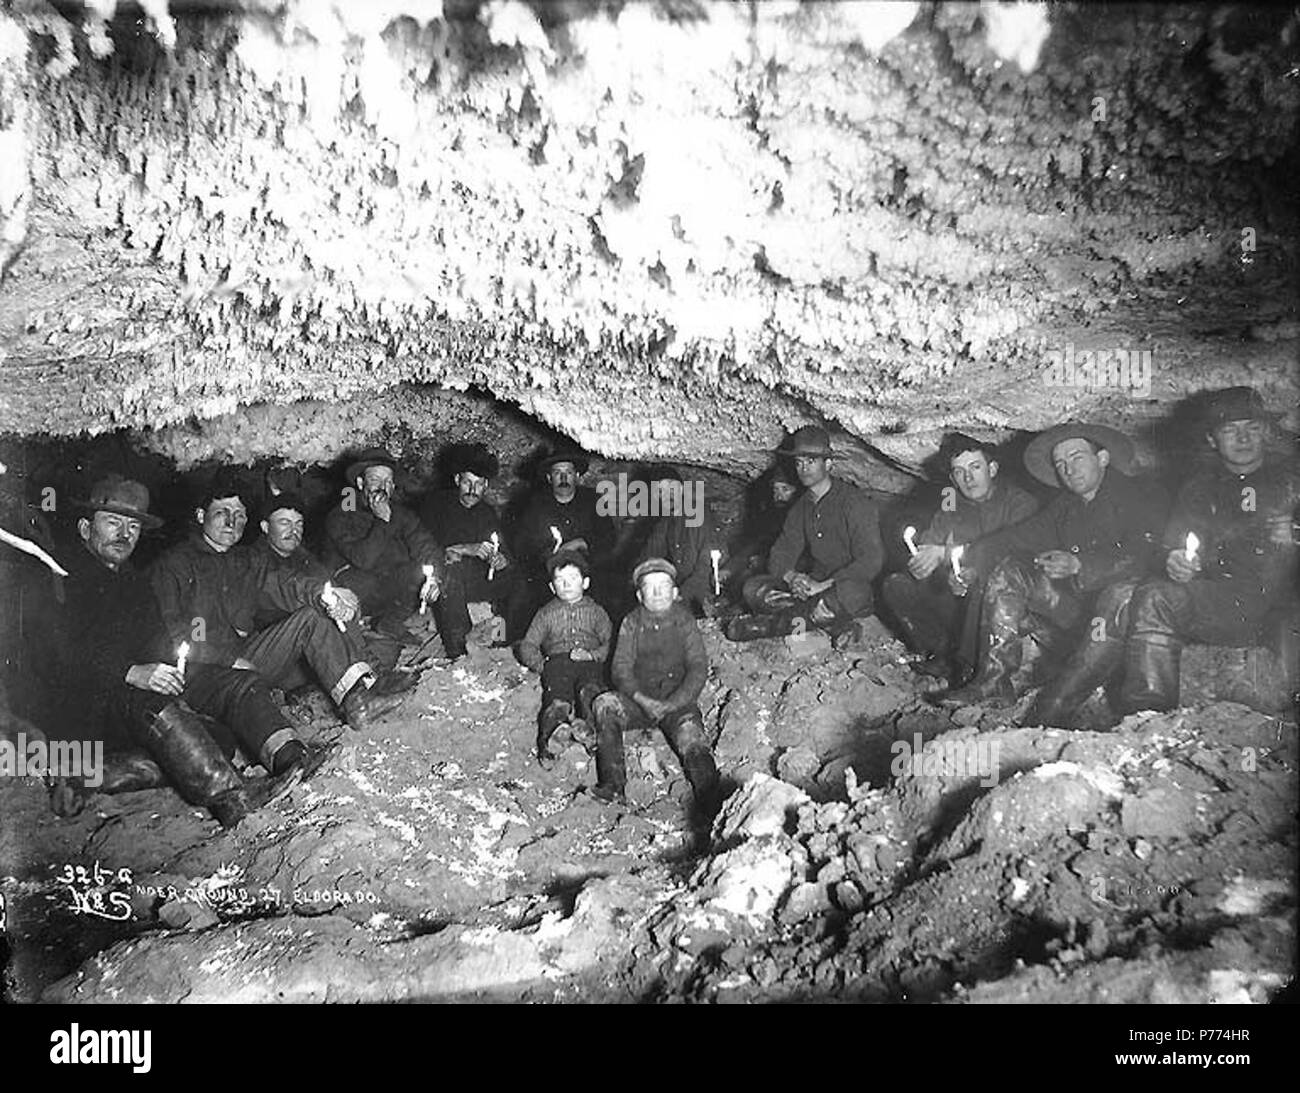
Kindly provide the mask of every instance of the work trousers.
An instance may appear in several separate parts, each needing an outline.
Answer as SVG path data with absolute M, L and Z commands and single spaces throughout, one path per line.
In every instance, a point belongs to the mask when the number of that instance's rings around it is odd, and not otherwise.
M 333 620 L 315 608 L 305 606 L 280 622 L 249 637 L 240 652 L 272 684 L 288 690 L 310 681 L 301 667 L 304 660 L 335 703 L 340 705 L 350 689 L 364 676 L 373 672 L 371 666 L 359 657 L 354 642 L 338 631 Z

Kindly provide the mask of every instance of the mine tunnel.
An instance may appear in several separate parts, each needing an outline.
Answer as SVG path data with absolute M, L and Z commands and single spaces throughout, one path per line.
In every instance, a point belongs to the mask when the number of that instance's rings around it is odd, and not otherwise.
M 0 685 L 0 884 L 6 1001 L 583 1001 L 1266 1002 L 1289 991 L 1295 958 L 1297 349 L 1300 14 L 1288 7 L 768 0 L 55 1 L 0 9 Z

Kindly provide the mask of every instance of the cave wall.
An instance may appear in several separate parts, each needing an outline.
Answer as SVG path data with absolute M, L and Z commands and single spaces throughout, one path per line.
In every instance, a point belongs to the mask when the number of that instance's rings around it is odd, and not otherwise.
M 1000 438 L 1068 416 L 1091 416 L 1141 430 L 1185 394 L 1227 382 L 1254 382 L 1281 405 L 1294 406 L 1297 339 L 1294 177 L 1300 14 L 1271 8 L 1053 5 L 1039 35 L 1003 44 L 999 4 L 596 3 L 250 0 L 227 12 L 97 1 L 91 5 L 26 3 L 0 14 L 0 241 L 0 411 L 9 432 L 60 435 L 128 428 L 184 463 L 198 422 L 223 422 L 240 407 L 345 400 L 367 412 L 403 382 L 483 391 L 610 457 L 664 457 L 738 472 L 760 466 L 782 429 L 819 416 L 838 428 L 858 479 L 894 489 L 952 425 Z M 1051 385 L 1050 354 L 1066 348 L 1150 349 L 1150 390 Z M 286 453 L 284 432 L 246 427 L 231 458 L 279 454 L 320 459 L 318 438 Z

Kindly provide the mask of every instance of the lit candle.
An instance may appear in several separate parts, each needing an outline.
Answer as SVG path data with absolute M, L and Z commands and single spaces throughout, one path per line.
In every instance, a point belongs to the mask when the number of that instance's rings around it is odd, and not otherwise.
M 909 526 L 904 529 L 903 537 L 904 541 L 908 548 L 911 556 L 916 556 L 918 552 L 914 537 L 915 537 L 917 529 L 913 526 Z
M 499 551 L 499 533 L 493 532 L 490 536 L 489 542 L 491 546 L 493 554 L 493 559 L 489 559 L 487 577 L 490 582 L 493 579 L 495 570 L 492 563 Z
M 430 564 L 424 564 L 422 569 L 425 579 L 420 592 L 420 599 L 419 614 L 426 614 L 427 602 L 427 597 L 432 588 L 434 577 L 434 567 Z
M 190 646 L 188 642 L 184 641 L 177 646 L 177 662 L 176 667 L 178 672 L 184 677 L 188 656 L 190 651 Z
M 327 581 L 322 591 L 322 602 L 329 608 L 337 604 L 337 592 L 329 581 Z M 335 618 L 334 620 L 339 631 L 344 632 L 346 628 L 342 620 Z
M 950 556 L 952 571 L 955 577 L 961 580 L 961 559 L 966 548 L 963 544 L 952 547 Z
M 563 540 L 560 532 L 558 528 L 554 526 L 550 526 L 550 531 L 553 537 L 554 541 L 553 553 L 557 552 L 562 544 Z
M 722 555 L 722 550 L 714 549 L 710 551 L 712 567 L 714 590 L 715 597 L 720 595 L 720 562 Z
M 1185 555 L 1189 564 L 1194 566 L 1197 562 L 1197 554 L 1200 545 L 1200 541 L 1194 532 L 1189 532 L 1186 537 L 1185 550 Z

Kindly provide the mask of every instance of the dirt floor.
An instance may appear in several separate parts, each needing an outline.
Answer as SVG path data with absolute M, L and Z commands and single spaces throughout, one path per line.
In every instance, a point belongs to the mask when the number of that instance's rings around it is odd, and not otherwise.
M 961 1002 L 1214 1002 L 1267 1000 L 1289 981 L 1295 961 L 1296 725 L 1229 702 L 1128 719 L 1114 734 L 1006 727 L 1008 710 L 930 708 L 900 646 L 872 621 L 841 651 L 818 636 L 734 645 L 704 622 L 713 669 L 702 703 L 723 772 L 736 786 L 705 850 L 692 845 L 685 812 L 690 791 L 659 735 L 629 735 L 629 807 L 606 806 L 577 791 L 594 780 L 593 762 L 576 742 L 549 773 L 532 758 L 540 686 L 505 649 L 477 650 L 460 665 L 429 669 L 402 708 L 362 736 L 342 728 L 319 693 L 290 706 L 310 738 L 337 744 L 321 770 L 230 833 L 165 789 L 95 799 L 79 818 L 57 819 L 34 779 L 6 779 L 0 789 L 0 883 L 7 898 L 12 956 L 5 989 L 13 1001 L 748 1001 L 798 999 Z

